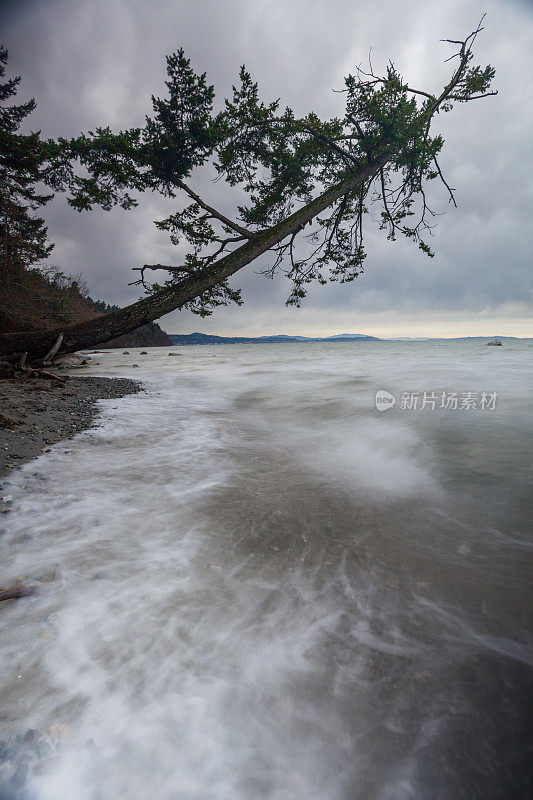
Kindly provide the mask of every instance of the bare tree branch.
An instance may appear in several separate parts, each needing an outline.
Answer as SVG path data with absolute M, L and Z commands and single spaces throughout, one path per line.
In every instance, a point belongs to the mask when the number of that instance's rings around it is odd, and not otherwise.
M 238 233 L 243 237 L 249 239 L 256 235 L 256 233 L 245 228 L 234 222 L 217 210 L 203 201 L 201 197 L 196 193 L 181 180 L 177 183 L 198 205 L 208 212 L 211 217 L 217 219 L 230 229 Z

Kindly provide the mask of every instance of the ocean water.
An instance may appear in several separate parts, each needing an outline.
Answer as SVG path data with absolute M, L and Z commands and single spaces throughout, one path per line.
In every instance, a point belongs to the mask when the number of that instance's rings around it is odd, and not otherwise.
M 26 796 L 43 800 L 420 800 L 525 800 L 531 793 L 532 602 L 532 343 L 516 341 L 495 349 L 475 342 L 379 342 L 225 346 L 168 348 L 100 353 L 88 374 L 137 377 L 148 389 L 141 395 L 102 402 L 99 425 L 11 474 L 14 511 L 0 518 L 1 584 L 9 585 L 20 576 L 36 577 L 62 563 L 64 585 L 56 592 L 1 605 L 0 614 L 1 739 L 59 724 L 69 726 L 36 770 Z M 374 396 L 380 389 L 395 395 L 395 408 L 377 411 Z

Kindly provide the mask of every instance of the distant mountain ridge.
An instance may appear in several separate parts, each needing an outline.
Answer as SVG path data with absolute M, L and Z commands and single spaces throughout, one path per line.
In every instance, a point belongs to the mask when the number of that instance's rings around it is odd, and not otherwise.
M 311 342 L 330 341 L 382 341 L 376 337 L 363 334 L 341 334 L 328 337 L 306 337 L 302 336 L 276 335 L 256 337 L 226 337 L 217 335 L 205 334 L 197 332 L 190 334 L 168 334 L 174 345 L 193 345 L 255 343 L 295 343 L 305 341 Z
M 310 342 L 344 342 L 367 341 L 412 342 L 435 341 L 481 341 L 488 340 L 495 337 L 489 336 L 443 337 L 393 337 L 389 339 L 384 339 L 364 334 L 355 334 L 345 333 L 324 337 L 291 336 L 283 334 L 255 337 L 241 337 L 237 336 L 231 337 L 196 332 L 189 334 L 167 334 L 174 345 L 194 345 L 260 343 L 287 343 Z M 497 336 L 502 340 L 518 340 L 519 337 L 505 336 Z

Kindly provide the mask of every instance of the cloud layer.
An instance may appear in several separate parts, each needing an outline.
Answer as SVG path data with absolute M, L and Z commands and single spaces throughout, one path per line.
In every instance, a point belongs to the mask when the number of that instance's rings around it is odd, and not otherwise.
M 273 0 L 202 0 L 159 0 L 150 4 L 137 0 L 28 0 L 7 5 L 1 38 L 10 51 L 10 71 L 24 77 L 20 97 L 34 96 L 39 104 L 30 124 L 47 136 L 72 135 L 106 124 L 118 129 L 142 123 L 150 108 L 150 94 L 163 94 L 164 55 L 183 45 L 196 70 L 207 72 L 220 100 L 229 92 L 243 62 L 259 82 L 265 99 L 279 98 L 300 114 L 312 109 L 323 116 L 342 113 L 342 96 L 333 92 L 372 48 L 373 63 L 380 68 L 390 59 L 413 84 L 437 89 L 448 73 L 446 46 L 438 42 L 441 37 L 456 38 L 471 30 L 486 10 L 486 26 L 476 50 L 477 61 L 495 65 L 497 97 L 463 106 L 438 121 L 446 142 L 442 162 L 459 201 L 459 210 L 449 208 L 444 192 L 435 194 L 434 205 L 448 214 L 440 217 L 433 244 L 437 254 L 432 261 L 406 242 L 389 243 L 375 227 L 368 226 L 366 272 L 354 284 L 313 288 L 303 310 L 284 309 L 289 287 L 282 277 L 271 282 L 258 274 L 257 264 L 236 275 L 234 285 L 244 288 L 245 308 L 219 309 L 211 319 L 201 321 L 187 312 L 174 312 L 161 322 L 172 333 L 199 329 L 224 333 L 286 333 L 323 334 L 347 330 L 389 335 L 533 334 L 531 319 L 532 186 L 531 141 L 533 106 L 528 78 L 533 72 L 533 8 L 529 3 L 510 0 L 430 3 L 414 0 L 408 4 L 385 0 L 375 5 L 347 0 L 294 0 L 289 4 Z M 52 259 L 66 271 L 85 274 L 94 296 L 121 304 L 137 298 L 136 290 L 126 284 L 132 279 L 131 268 L 147 262 L 177 263 L 181 254 L 153 224 L 173 207 L 153 194 L 134 212 L 76 214 L 61 196 L 46 211 L 50 235 L 56 246 Z M 233 207 L 227 188 L 201 173 L 195 184 L 213 203 Z

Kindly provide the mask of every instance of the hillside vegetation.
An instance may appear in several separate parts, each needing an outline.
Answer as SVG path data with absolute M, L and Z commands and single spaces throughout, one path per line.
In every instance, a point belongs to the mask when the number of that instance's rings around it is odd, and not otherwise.
M 104 302 L 91 300 L 87 288 L 81 276 L 73 277 L 66 275 L 55 266 L 41 269 L 0 270 L 0 333 L 9 333 L 39 330 L 60 330 L 62 326 L 67 326 L 102 316 L 116 308 Z M 129 334 L 119 337 L 99 346 L 101 348 L 148 346 L 164 346 L 172 344 L 171 338 L 156 324 L 152 322 Z

